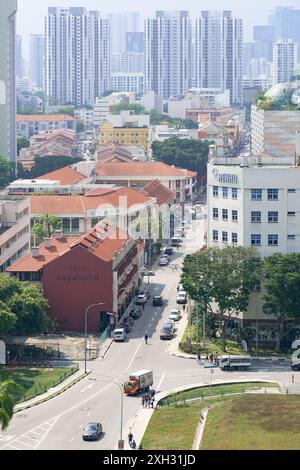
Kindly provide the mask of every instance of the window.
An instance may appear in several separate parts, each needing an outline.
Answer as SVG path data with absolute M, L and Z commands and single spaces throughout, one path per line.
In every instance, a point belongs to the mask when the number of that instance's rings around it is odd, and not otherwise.
M 262 200 L 262 189 L 251 189 L 251 199 L 254 200 Z
M 236 233 L 232 233 L 232 244 L 237 244 L 238 242 L 238 234 Z
M 238 189 L 236 188 L 232 188 L 232 199 L 237 199 L 238 197 Z
M 72 219 L 72 232 L 79 232 L 79 219 Z
M 220 189 L 216 186 L 213 186 L 213 195 L 214 197 L 218 197 L 218 189 Z
M 289 211 L 288 214 L 288 216 L 295 216 L 296 215 L 295 211 Z
M 288 193 L 296 193 L 296 189 L 292 188 L 289 188 L 288 191 Z
M 261 212 L 259 211 L 252 211 L 251 214 L 251 222 L 254 223 L 261 223 Z
M 268 245 L 271 246 L 278 246 L 278 235 L 276 234 L 269 234 L 268 237 Z
M 213 241 L 218 242 L 218 231 L 217 230 L 213 230 Z
M 227 241 L 228 243 L 228 232 L 223 231 L 222 234 L 222 241 L 226 243 Z
M 181 184 L 180 180 L 176 180 L 176 188 L 180 188 L 181 185 L 180 182 Z
M 259 292 L 261 291 L 261 282 L 260 280 L 256 280 L 255 283 L 254 287 L 254 291 Z
M 270 211 L 272 212 L 268 212 L 268 222 L 271 223 L 277 223 L 278 221 L 278 212 L 276 212 Z
M 218 219 L 218 208 L 213 208 L 213 219 Z
M 261 235 L 259 234 L 251 234 L 251 245 L 254 246 L 260 246 L 261 244 Z
M 296 239 L 296 235 L 292 234 L 291 234 L 287 236 L 288 240 L 295 240 Z
M 238 221 L 238 211 L 236 210 L 232 210 L 232 221 Z
M 278 189 L 269 189 L 267 190 L 268 194 L 268 200 L 278 200 Z
M 222 212 L 222 219 L 224 220 L 228 220 L 228 211 L 227 209 L 223 209 Z
M 70 219 L 63 219 L 63 232 L 67 232 L 66 233 L 70 232 Z
M 223 198 L 228 198 L 228 188 L 227 187 L 224 187 L 222 188 Z

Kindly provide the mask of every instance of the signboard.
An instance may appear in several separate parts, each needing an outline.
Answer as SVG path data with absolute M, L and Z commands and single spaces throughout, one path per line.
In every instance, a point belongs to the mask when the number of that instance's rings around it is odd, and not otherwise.
M 124 450 L 124 440 L 119 440 L 118 443 L 118 449 L 120 450 Z
M 219 173 L 219 172 L 215 167 L 212 172 L 214 176 L 219 182 L 219 183 L 232 184 L 238 184 L 238 175 L 234 174 L 226 173 Z
M 6 363 L 6 347 L 4 342 L 2 341 L 0 341 L 0 363 L 1 365 L 5 365 Z

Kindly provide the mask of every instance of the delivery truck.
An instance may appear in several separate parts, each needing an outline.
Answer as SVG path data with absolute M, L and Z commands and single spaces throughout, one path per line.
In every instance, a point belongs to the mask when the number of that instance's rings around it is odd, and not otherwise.
M 131 374 L 129 375 L 129 379 L 124 384 L 124 393 L 128 395 L 136 395 L 142 392 L 145 392 L 149 390 L 149 387 L 153 385 L 153 371 L 146 370 L 142 370 Z

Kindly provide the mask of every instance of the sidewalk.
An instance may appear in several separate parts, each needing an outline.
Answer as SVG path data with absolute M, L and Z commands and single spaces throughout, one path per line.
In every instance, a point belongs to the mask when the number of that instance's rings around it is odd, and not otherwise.
M 76 373 L 72 375 L 56 386 L 51 388 L 46 392 L 31 399 L 25 402 L 15 405 L 14 409 L 14 413 L 16 413 L 32 407 L 49 400 L 50 399 L 55 397 L 74 385 L 85 377 L 86 375 L 83 370 L 79 369 Z

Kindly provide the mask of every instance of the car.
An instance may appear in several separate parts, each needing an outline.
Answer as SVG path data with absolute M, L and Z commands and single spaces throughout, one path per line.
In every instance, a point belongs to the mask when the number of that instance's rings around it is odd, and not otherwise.
M 164 305 L 164 301 L 162 296 L 154 296 L 153 299 L 153 306 L 162 306 Z
M 172 247 L 179 247 L 183 242 L 181 238 L 177 236 L 173 237 L 171 241 Z
M 183 284 L 179 283 L 177 287 L 177 292 L 185 291 Z
M 125 341 L 126 339 L 126 329 L 124 328 L 118 328 L 114 330 L 113 334 L 113 338 L 115 342 L 121 341 Z
M 172 339 L 174 334 L 174 329 L 173 325 L 168 324 L 164 324 L 160 332 L 160 339 L 164 340 L 167 339 Z
M 150 270 L 146 267 L 142 267 L 144 268 L 141 268 L 140 273 L 141 276 L 147 276 L 152 277 L 150 276 L 155 276 L 155 272 Z
M 162 266 L 167 266 L 169 263 L 169 259 L 168 259 L 164 257 L 162 257 L 161 259 L 160 257 L 159 265 Z
M 174 249 L 171 247 L 167 247 L 166 249 L 165 247 L 164 253 L 169 256 L 172 256 L 174 253 Z
M 139 319 L 141 317 L 142 313 L 141 311 L 137 309 L 133 309 L 133 311 L 132 309 L 129 315 L 133 320 Z
M 143 294 L 139 294 L 137 297 L 136 301 L 136 305 L 142 305 L 146 304 L 148 299 L 147 296 L 148 295 Z
M 130 333 L 132 329 L 132 326 L 125 320 L 121 323 L 120 327 L 121 325 L 121 329 L 124 329 L 126 333 Z
M 170 325 L 174 327 L 175 323 L 175 321 L 171 319 L 168 319 L 164 324 L 163 326 Z
M 176 309 L 172 310 L 171 311 L 169 315 L 169 319 L 175 321 L 179 321 L 181 318 L 181 314 L 179 310 L 174 310 Z
M 84 441 L 93 441 L 98 440 L 101 436 L 103 432 L 102 425 L 99 423 L 89 423 L 84 427 L 84 431 L 82 437 Z
M 176 299 L 177 304 L 187 304 L 187 295 L 186 291 L 181 291 L 179 292 L 178 293 Z

